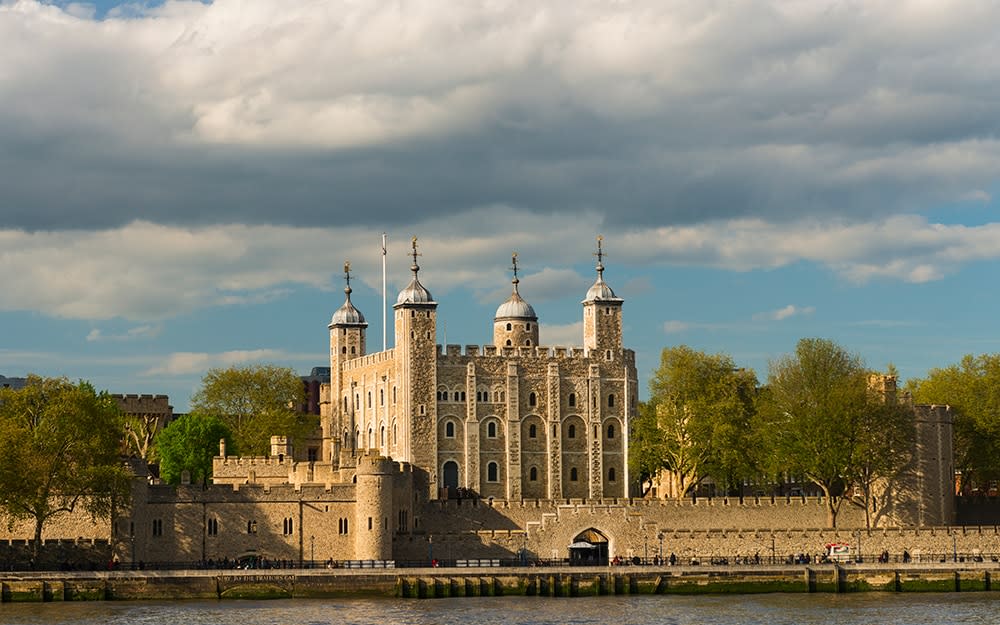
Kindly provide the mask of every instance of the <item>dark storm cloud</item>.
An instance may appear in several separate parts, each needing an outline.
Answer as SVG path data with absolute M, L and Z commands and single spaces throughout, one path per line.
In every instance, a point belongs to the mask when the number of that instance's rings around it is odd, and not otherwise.
M 7 95 L 0 103 L 0 214 L 7 229 L 112 228 L 138 219 L 171 224 L 251 223 L 305 226 L 411 224 L 495 204 L 537 213 L 596 211 L 613 227 L 640 227 L 750 217 L 781 221 L 834 214 L 851 221 L 948 201 L 995 186 L 1000 124 L 1000 56 L 991 25 L 1000 22 L 1000 8 L 970 1 L 961 11 L 911 3 L 872 3 L 859 7 L 801 3 L 645 3 L 463 9 L 428 4 L 420 15 L 372 5 L 354 16 L 219 1 L 207 6 L 170 3 L 137 19 L 92 22 L 29 2 L 0 8 L 0 35 L 8 52 L 0 65 Z

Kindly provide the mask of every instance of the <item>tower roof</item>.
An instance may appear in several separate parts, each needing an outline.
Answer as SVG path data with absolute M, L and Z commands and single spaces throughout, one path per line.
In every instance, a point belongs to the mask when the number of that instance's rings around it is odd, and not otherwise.
M 417 263 L 417 258 L 420 254 L 417 251 L 417 237 L 412 237 L 412 250 L 413 262 L 411 269 L 413 276 L 410 282 L 398 295 L 396 305 L 415 304 L 435 304 L 430 293 L 420 282 L 418 278 L 419 267 Z
M 604 269 L 603 260 L 604 254 L 602 248 L 603 237 L 598 235 L 597 240 L 598 248 L 596 254 L 598 261 L 596 267 L 597 275 L 597 279 L 587 292 L 586 297 L 583 303 L 596 302 L 620 303 L 624 301 L 622 298 L 617 297 L 613 291 L 603 279 L 603 273 Z
M 355 307 L 351 301 L 351 297 L 352 290 L 350 286 L 350 262 L 345 262 L 344 268 L 346 285 L 344 291 L 346 296 L 345 303 L 333 314 L 329 327 L 332 328 L 336 326 L 358 326 L 365 327 L 368 325 L 362 313 Z
M 523 319 L 535 321 L 537 317 L 533 307 L 528 303 L 519 295 L 518 288 L 519 280 L 517 276 L 517 256 L 516 252 L 512 256 L 512 265 L 513 275 L 512 282 L 513 288 L 510 297 L 502 304 L 498 308 L 495 315 L 495 320 L 504 319 Z

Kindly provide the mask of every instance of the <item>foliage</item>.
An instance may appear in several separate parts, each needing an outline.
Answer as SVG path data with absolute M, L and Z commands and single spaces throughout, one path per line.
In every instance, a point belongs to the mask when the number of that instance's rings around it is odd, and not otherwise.
M 236 453 L 244 455 L 266 455 L 269 450 L 270 437 L 274 435 L 286 436 L 294 440 L 301 440 L 317 426 L 316 418 L 298 412 L 298 407 L 304 403 L 304 389 L 300 378 L 292 369 L 270 365 L 253 365 L 245 367 L 216 368 L 209 370 L 203 379 L 201 389 L 192 397 L 192 410 L 201 414 L 217 416 L 231 431 Z
M 663 349 L 660 367 L 655 371 L 650 384 L 651 396 L 649 401 L 640 406 L 639 416 L 634 425 L 630 449 L 634 467 L 642 478 L 648 479 L 663 469 L 670 481 L 669 488 L 671 496 L 682 497 L 709 475 L 728 486 L 750 471 L 749 434 L 754 408 L 754 399 L 757 382 L 753 372 L 735 368 L 731 357 L 721 354 L 711 355 L 682 346 Z
M 973 486 L 1000 479 L 1000 354 L 984 354 L 979 356 L 967 355 L 959 363 L 940 369 L 932 369 L 924 379 L 910 380 L 907 385 L 916 403 L 926 404 L 947 404 L 952 406 L 954 418 L 954 454 L 956 470 L 961 471 L 963 485 Z
M 175 485 L 180 483 L 183 470 L 189 471 L 192 482 L 206 484 L 211 474 L 213 457 L 219 453 L 219 439 L 226 439 L 228 449 L 232 436 L 227 426 L 216 416 L 191 413 L 180 417 L 162 430 L 157 439 L 157 450 L 160 460 L 160 476 L 164 481 Z
M 878 478 L 889 477 L 903 466 L 910 451 L 912 438 L 912 420 L 903 408 L 887 404 L 885 394 L 869 385 L 869 372 L 861 359 L 828 339 L 800 339 L 794 353 L 771 363 L 768 384 L 760 405 L 760 423 L 761 449 L 768 449 L 770 469 L 774 472 L 803 476 L 821 489 L 826 497 L 829 527 L 836 527 L 836 517 L 849 487 L 864 482 L 870 487 Z M 892 431 L 892 444 L 886 443 L 885 433 Z
M 79 506 L 97 517 L 110 517 L 114 508 L 128 498 L 128 474 L 120 456 L 122 428 L 122 418 L 115 400 L 105 392 L 99 393 L 87 382 L 71 383 L 64 378 L 45 378 L 30 375 L 23 389 L 0 389 L 0 447 L 5 451 L 0 456 L 0 510 L 11 524 L 20 520 L 33 520 L 36 556 L 44 526 L 53 517 L 72 512 Z

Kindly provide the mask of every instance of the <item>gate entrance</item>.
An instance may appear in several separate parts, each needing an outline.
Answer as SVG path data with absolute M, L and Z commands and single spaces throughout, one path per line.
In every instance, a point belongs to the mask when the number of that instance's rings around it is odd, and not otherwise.
M 601 532 L 591 527 L 575 537 L 569 547 L 569 559 L 571 565 L 586 566 L 590 565 L 601 566 L 608 564 L 609 544 L 608 540 Z

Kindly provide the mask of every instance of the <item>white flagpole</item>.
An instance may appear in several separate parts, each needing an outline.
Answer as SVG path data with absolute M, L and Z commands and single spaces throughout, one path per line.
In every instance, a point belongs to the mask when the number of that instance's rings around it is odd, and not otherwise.
M 383 351 L 387 351 L 387 319 L 386 276 L 386 257 L 387 253 L 386 242 L 387 237 L 385 232 L 382 233 L 382 275 L 383 323 Z

